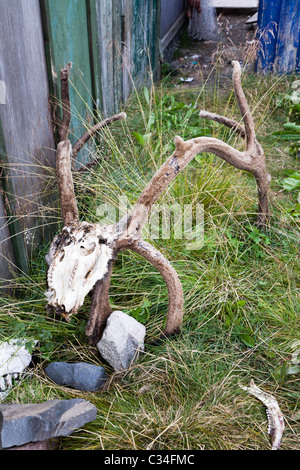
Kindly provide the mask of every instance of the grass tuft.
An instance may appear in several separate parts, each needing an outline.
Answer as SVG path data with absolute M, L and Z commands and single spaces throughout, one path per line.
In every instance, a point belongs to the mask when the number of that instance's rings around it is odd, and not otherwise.
M 168 303 L 167 290 L 161 277 L 151 265 L 134 253 L 121 252 L 113 270 L 111 289 L 112 306 L 132 314 L 134 309 L 147 310 L 145 354 L 124 373 L 114 373 L 107 363 L 102 363 L 110 375 L 110 381 L 100 393 L 85 393 L 54 385 L 44 374 L 45 365 L 54 360 L 101 362 L 96 350 L 88 347 L 84 331 L 89 311 L 90 297 L 68 325 L 59 318 L 51 318 L 46 314 L 44 294 L 47 244 L 39 249 L 31 263 L 31 275 L 14 278 L 15 296 L 2 296 L 0 300 L 0 334 L 2 340 L 13 337 L 37 338 L 40 342 L 35 353 L 35 368 L 14 386 L 6 401 L 28 402 L 59 398 L 83 397 L 95 404 L 99 412 L 96 420 L 61 441 L 61 449 L 195 450 L 200 449 L 217 450 L 270 449 L 265 410 L 262 404 L 239 388 L 239 383 L 246 385 L 252 377 L 261 388 L 276 396 L 286 420 L 286 428 L 282 444 L 282 449 L 299 450 L 299 374 L 289 374 L 299 337 L 299 224 L 289 210 L 295 195 L 282 190 L 281 182 L 284 169 L 297 170 L 297 159 L 287 151 L 285 142 L 271 135 L 282 126 L 283 110 L 277 107 L 276 97 L 291 87 L 291 80 L 286 77 L 262 77 L 247 75 L 243 84 L 257 125 L 257 137 L 265 149 L 269 171 L 273 178 L 271 186 L 271 218 L 269 227 L 263 232 L 254 226 L 257 201 L 256 186 L 251 176 L 237 170 L 210 154 L 199 155 L 175 181 L 158 202 L 169 204 L 204 204 L 204 245 L 198 250 L 186 250 L 186 239 L 176 239 L 173 232 L 168 239 L 159 238 L 152 241 L 174 265 L 182 283 L 185 296 L 183 329 L 179 336 L 170 338 L 158 344 L 154 342 L 162 330 Z M 222 139 L 237 147 L 242 147 L 244 143 L 218 124 L 199 121 L 199 109 L 207 109 L 240 120 L 238 109 L 231 91 L 216 94 L 208 87 L 182 89 L 163 82 L 131 97 L 125 108 L 128 119 L 102 130 L 94 144 L 97 156 L 107 158 L 89 172 L 75 176 L 75 186 L 82 219 L 92 222 L 102 221 L 100 208 L 113 207 L 118 212 L 120 195 L 132 205 L 160 164 L 172 153 L 175 134 L 186 139 L 202 135 L 211 135 Z

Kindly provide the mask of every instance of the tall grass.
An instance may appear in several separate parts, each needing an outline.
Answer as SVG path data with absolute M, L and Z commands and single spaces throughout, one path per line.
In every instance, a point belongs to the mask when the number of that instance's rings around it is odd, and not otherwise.
M 35 354 L 35 368 L 14 387 L 7 399 L 23 402 L 60 398 L 84 397 L 96 405 L 99 414 L 94 421 L 61 442 L 62 449 L 128 449 L 132 450 L 153 449 L 268 449 L 267 421 L 263 405 L 240 389 L 239 383 L 247 384 L 252 377 L 259 386 L 277 397 L 286 420 L 282 449 L 299 449 L 299 375 L 289 373 L 295 341 L 299 339 L 299 227 L 287 210 L 290 195 L 278 193 L 281 169 L 295 165 L 295 161 L 286 152 L 281 142 L 275 142 L 269 135 L 279 127 L 283 116 L 276 108 L 275 96 L 289 86 L 288 78 L 246 76 L 244 86 L 257 127 L 258 137 L 265 149 L 270 173 L 274 176 L 271 188 L 271 203 L 272 215 L 269 227 L 263 232 L 256 232 L 254 224 L 257 203 L 256 186 L 251 176 L 237 170 L 210 154 L 198 156 L 176 179 L 159 201 L 168 204 L 204 204 L 204 246 L 198 250 L 186 250 L 186 240 L 174 238 L 151 240 L 173 264 L 181 280 L 185 296 L 183 329 L 180 335 L 156 343 L 164 324 L 168 301 L 167 290 L 161 277 L 151 265 L 134 253 L 122 251 L 115 264 L 111 286 L 111 302 L 113 307 L 130 313 L 147 298 L 150 304 L 150 318 L 146 324 L 147 329 L 145 351 L 139 361 L 123 373 L 114 373 L 93 348 L 88 347 L 84 332 L 90 301 L 88 297 L 80 312 L 67 324 L 46 314 L 44 294 L 46 264 L 44 258 L 48 246 L 41 247 L 32 260 L 30 276 L 14 278 L 19 297 L 1 297 L 0 320 L 0 339 L 23 336 L 40 339 Z M 163 81 L 133 95 L 125 107 L 128 119 L 102 130 L 94 144 L 99 157 L 108 156 L 88 173 L 75 175 L 75 187 L 82 220 L 100 221 L 96 208 L 105 203 L 118 209 L 120 194 L 133 204 L 156 170 L 172 152 L 174 136 L 179 135 L 186 139 L 201 135 L 213 135 L 241 148 L 244 144 L 233 133 L 217 124 L 199 121 L 199 109 L 206 109 L 240 119 L 236 103 L 231 91 L 218 95 L 206 85 L 188 90 L 174 87 Z M 93 394 L 55 386 L 43 373 L 45 365 L 52 360 L 83 360 L 104 365 L 111 377 L 103 390 Z

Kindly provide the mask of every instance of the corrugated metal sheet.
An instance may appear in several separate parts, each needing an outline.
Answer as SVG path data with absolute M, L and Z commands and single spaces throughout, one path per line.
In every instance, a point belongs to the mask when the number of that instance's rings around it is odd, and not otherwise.
M 257 67 L 258 70 L 264 72 L 274 71 L 278 73 L 289 73 L 294 71 L 299 72 L 300 68 L 299 55 L 300 57 L 300 0 L 260 0 L 258 15 L 258 25 L 261 45 Z

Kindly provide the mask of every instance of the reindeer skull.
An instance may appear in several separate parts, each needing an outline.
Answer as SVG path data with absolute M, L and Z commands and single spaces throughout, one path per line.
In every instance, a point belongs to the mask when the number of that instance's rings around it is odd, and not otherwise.
M 102 279 L 108 271 L 108 265 L 110 260 L 114 258 L 115 240 L 118 235 L 118 224 L 114 225 L 102 226 L 99 224 L 91 224 L 83 222 L 75 226 L 64 227 L 61 233 L 55 237 L 50 247 L 50 251 L 46 257 L 49 267 L 47 276 L 48 288 L 46 295 L 49 305 L 55 308 L 56 312 L 61 314 L 66 320 L 82 306 L 86 295 L 90 292 L 98 280 Z

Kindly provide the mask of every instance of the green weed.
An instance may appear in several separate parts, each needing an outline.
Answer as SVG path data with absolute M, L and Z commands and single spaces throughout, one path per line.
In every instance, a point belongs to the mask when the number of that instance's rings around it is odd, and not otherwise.
M 187 250 L 187 239 L 176 238 L 171 230 L 170 238 L 149 239 L 170 261 L 177 271 L 182 284 L 185 297 L 183 329 L 180 335 L 157 342 L 162 330 L 168 305 L 168 293 L 162 278 L 148 262 L 130 251 L 120 253 L 114 267 L 110 292 L 112 308 L 125 311 L 146 325 L 146 339 L 145 350 L 138 362 L 122 373 L 113 373 L 108 364 L 103 363 L 111 377 L 104 389 L 92 394 L 56 386 L 48 380 L 43 371 L 48 362 L 56 360 L 101 362 L 98 351 L 88 346 L 84 331 L 88 316 L 90 303 L 89 296 L 79 313 L 68 323 L 47 314 L 44 293 L 46 289 L 44 256 L 49 246 L 43 246 L 32 261 L 30 276 L 20 276 L 13 279 L 17 296 L 2 296 L 0 307 L 1 339 L 21 337 L 40 340 L 35 353 L 37 364 L 32 374 L 16 384 L 6 401 L 27 402 L 58 398 L 84 397 L 95 404 L 98 410 L 97 419 L 61 442 L 61 449 L 193 450 L 202 449 L 215 450 L 270 449 L 264 406 L 239 389 L 238 383 L 247 384 L 252 377 L 260 387 L 276 396 L 286 420 L 282 449 L 299 449 L 299 369 L 293 369 L 299 336 L 299 224 L 289 211 L 291 198 L 298 190 L 288 191 L 282 174 L 294 161 L 281 139 L 276 140 L 276 149 L 272 132 L 281 128 L 282 116 L 274 98 L 286 87 L 286 78 L 248 76 L 243 84 L 257 124 L 258 138 L 265 148 L 269 170 L 273 177 L 271 199 L 272 218 L 265 232 L 254 226 L 257 200 L 256 187 L 252 177 L 226 164 L 211 154 L 200 155 L 179 175 L 159 201 L 168 204 L 204 204 L 204 244 L 199 250 Z M 175 134 L 187 139 L 200 135 L 214 135 L 240 148 L 245 144 L 230 131 L 218 125 L 199 121 L 199 111 L 202 107 L 236 119 L 239 114 L 231 92 L 220 94 L 217 99 L 213 91 L 204 87 L 190 90 L 175 88 L 163 83 L 143 89 L 126 103 L 127 121 L 102 130 L 98 135 L 95 150 L 101 162 L 88 173 L 74 175 L 76 192 L 82 220 L 102 221 L 105 208 L 115 209 L 104 217 L 118 215 L 121 195 L 132 206 L 155 172 L 172 152 Z M 297 180 L 297 170 L 283 176 Z

